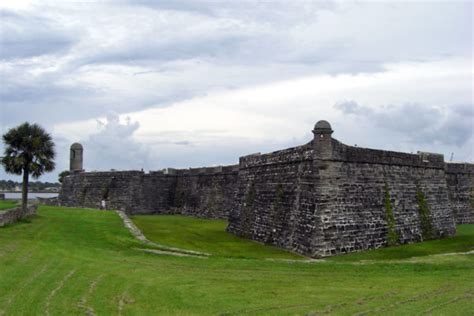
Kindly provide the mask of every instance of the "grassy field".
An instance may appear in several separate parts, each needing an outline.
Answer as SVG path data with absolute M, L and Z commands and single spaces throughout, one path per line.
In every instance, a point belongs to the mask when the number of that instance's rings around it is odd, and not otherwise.
M 18 205 L 18 201 L 6 200 L 0 200 L 0 211 L 8 209 L 13 208 Z
M 414 315 L 424 313 L 440 315 L 471 315 L 474 308 L 474 254 L 442 255 L 438 254 L 472 250 L 474 246 L 474 225 L 459 226 L 459 236 L 441 241 L 373 251 L 315 262 L 287 259 L 295 256 L 281 251 L 231 237 L 221 231 L 226 223 L 175 217 L 152 218 L 153 224 L 143 224 L 146 218 L 134 217 L 135 222 L 144 229 L 151 240 L 172 246 L 205 251 L 214 254 L 209 259 L 150 254 L 137 250 L 144 247 L 131 236 L 115 213 L 91 210 L 69 209 L 54 207 L 40 207 L 38 217 L 0 229 L 0 315 L 74 314 L 101 315 L 259 315 L 379 314 Z M 163 227 L 163 222 L 174 223 L 174 228 L 164 233 L 155 232 Z M 199 221 L 204 227 L 199 230 Z

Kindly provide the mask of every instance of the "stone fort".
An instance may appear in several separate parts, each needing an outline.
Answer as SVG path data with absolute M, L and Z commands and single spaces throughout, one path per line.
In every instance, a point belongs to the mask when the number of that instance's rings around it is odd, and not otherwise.
M 269 244 L 311 257 L 323 257 L 397 244 L 409 243 L 455 235 L 456 224 L 474 223 L 474 164 L 462 163 L 445 163 L 443 155 L 423 152 L 416 154 L 361 148 L 345 145 L 332 137 L 333 130 L 327 121 L 318 121 L 313 130 L 314 138 L 307 144 L 266 154 L 254 154 L 241 157 L 237 165 L 190 169 L 168 169 L 146 173 L 141 171 L 84 172 L 82 159 L 83 147 L 76 143 L 71 146 L 70 175 L 64 178 L 59 198 L 60 205 L 98 208 L 104 199 L 109 209 L 121 209 L 130 214 L 178 214 L 209 218 L 228 219 L 227 231 L 242 237 Z

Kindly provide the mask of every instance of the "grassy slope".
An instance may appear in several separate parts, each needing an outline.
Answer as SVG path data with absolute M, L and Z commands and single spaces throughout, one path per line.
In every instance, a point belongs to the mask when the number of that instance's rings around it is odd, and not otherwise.
M 380 260 L 395 260 L 447 253 L 462 252 L 466 252 L 474 250 L 474 225 L 459 225 L 457 228 L 457 232 L 456 236 L 437 240 L 425 241 L 427 242 L 404 245 L 373 250 L 341 256 L 331 258 L 331 260 L 338 261 Z
M 474 309 L 474 255 L 458 255 L 430 263 L 392 262 L 382 261 L 371 264 L 359 264 L 329 261 L 320 263 L 278 262 L 259 259 L 241 259 L 216 256 L 209 259 L 163 256 L 142 253 L 133 249 L 140 246 L 127 232 L 116 214 L 108 212 L 40 207 L 39 216 L 31 220 L 0 229 L 0 314 L 84 314 L 93 310 L 97 314 L 171 315 L 212 314 L 293 314 L 320 313 L 349 314 L 366 311 L 370 314 L 417 314 L 426 311 L 436 314 L 471 314 Z M 466 234 L 474 241 L 474 226 L 466 226 Z
M 239 238 L 225 231 L 227 225 L 227 221 L 221 220 L 211 220 L 180 216 L 164 215 L 166 216 L 135 216 L 132 218 L 134 222 L 150 240 L 169 246 L 182 248 L 209 253 L 216 255 L 227 257 L 254 258 L 265 258 L 300 259 L 303 257 L 286 252 L 274 247 L 269 246 L 265 246 L 256 242 Z

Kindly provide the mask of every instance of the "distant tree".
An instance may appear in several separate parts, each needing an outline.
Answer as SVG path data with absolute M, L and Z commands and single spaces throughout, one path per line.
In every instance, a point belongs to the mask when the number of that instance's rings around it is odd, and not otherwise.
M 55 166 L 54 159 L 55 155 L 53 138 L 43 128 L 36 124 L 31 124 L 26 122 L 16 127 L 11 129 L 7 133 L 3 135 L 3 141 L 5 145 L 4 156 L 1 162 L 4 167 L 6 172 L 18 175 L 23 175 L 22 190 L 22 210 L 26 213 L 28 194 L 29 175 L 31 174 L 33 178 L 39 178 L 43 173 L 53 171 Z
M 63 181 L 65 177 L 70 175 L 70 172 L 68 170 L 64 170 L 66 171 L 61 171 L 63 172 L 59 173 L 58 178 L 59 183 L 63 183 Z

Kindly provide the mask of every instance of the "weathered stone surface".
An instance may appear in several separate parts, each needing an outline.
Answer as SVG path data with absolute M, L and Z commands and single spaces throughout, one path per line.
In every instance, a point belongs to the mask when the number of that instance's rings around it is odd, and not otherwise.
M 474 164 L 450 163 L 446 163 L 446 175 L 449 197 L 456 221 L 457 224 L 463 224 L 474 223 Z
M 237 185 L 237 167 L 232 165 L 224 167 L 178 170 L 163 172 L 159 171 L 147 173 L 140 171 L 88 172 L 76 173 L 65 177 L 59 197 L 59 204 L 67 206 L 75 206 L 97 208 L 101 207 L 101 201 L 105 200 L 107 209 L 114 209 L 123 210 L 133 214 L 179 214 L 213 218 L 227 218 L 230 210 Z
M 313 141 L 306 145 L 264 155 L 253 155 L 240 158 L 239 186 L 236 205 L 229 217 L 228 231 L 244 237 L 271 244 L 296 252 L 315 257 L 321 257 L 386 246 L 388 242 L 388 215 L 385 203 L 385 192 L 388 191 L 394 219 L 394 231 L 398 243 L 416 242 L 428 238 L 437 238 L 455 235 L 455 222 L 450 200 L 443 156 L 429 153 L 409 154 L 347 146 L 332 138 L 332 130 L 328 122 L 315 125 Z M 462 184 L 450 187 L 452 192 L 464 192 L 457 195 L 459 214 L 471 214 L 473 206 L 467 203 L 467 192 L 472 192 L 472 176 L 450 168 Z M 419 194 L 423 195 L 429 210 L 425 221 L 421 213 Z M 423 228 L 428 224 L 431 236 L 424 236 Z
M 73 172 L 78 172 L 83 171 L 83 147 L 80 143 L 75 143 L 71 145 L 70 150 L 70 171 Z
M 314 199 L 313 192 L 314 185 L 313 178 L 312 155 L 313 151 L 312 144 L 284 150 L 264 155 L 253 155 L 240 158 L 239 183 L 239 188 L 237 192 L 235 207 L 230 215 L 228 231 L 244 237 L 268 243 L 302 253 L 306 253 L 310 248 L 310 227 L 314 222 Z
M 143 172 L 139 171 L 111 171 L 109 172 L 87 172 L 74 173 L 64 178 L 59 198 L 59 204 L 66 206 L 75 206 L 95 208 L 100 208 L 102 199 L 106 201 L 108 209 L 115 209 L 131 211 L 140 207 L 141 200 Z
M 27 209 L 26 213 L 23 213 L 21 207 L 16 207 L 11 209 L 0 211 L 0 227 L 14 223 L 19 220 L 27 217 L 36 214 L 37 206 L 35 205 L 31 205 L 27 207 Z

